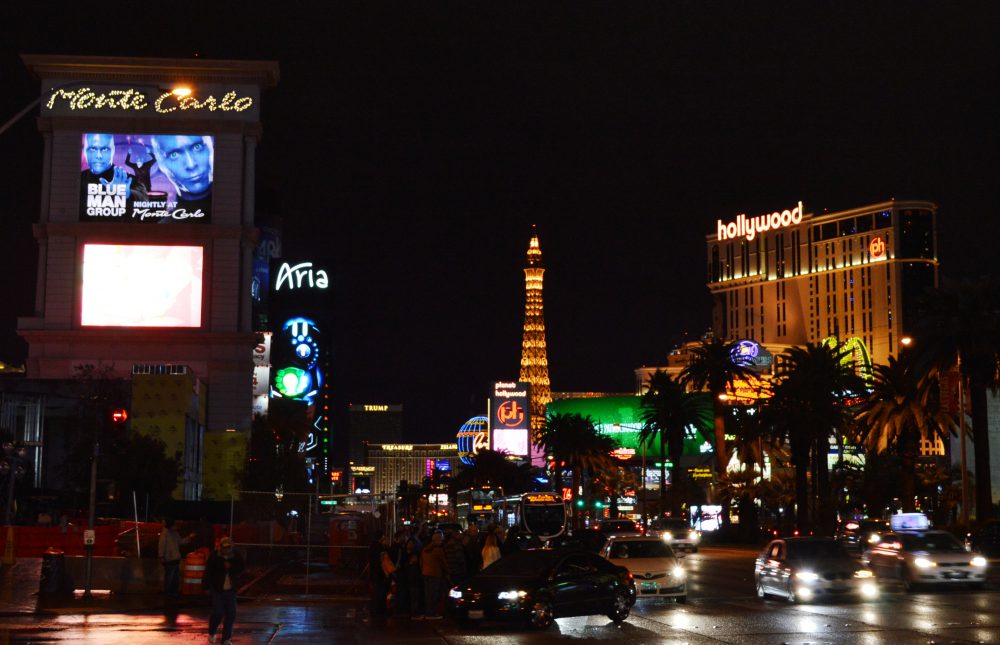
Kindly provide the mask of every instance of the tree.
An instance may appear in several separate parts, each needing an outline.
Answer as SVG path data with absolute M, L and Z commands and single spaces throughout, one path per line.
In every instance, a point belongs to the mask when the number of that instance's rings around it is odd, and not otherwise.
M 935 374 L 920 370 L 912 352 L 904 352 L 898 359 L 890 355 L 888 365 L 875 365 L 874 391 L 855 419 L 860 437 L 871 452 L 897 451 L 901 461 L 902 488 L 901 492 L 903 511 L 913 512 L 917 479 L 916 464 L 921 437 L 948 439 L 955 424 L 953 419 L 941 409 L 938 383 Z
M 675 485 L 681 481 L 682 471 L 681 460 L 683 453 L 683 441 L 689 430 L 700 433 L 708 440 L 712 440 L 712 409 L 703 393 L 687 392 L 684 384 L 658 369 L 649 379 L 647 392 L 642 396 L 642 413 L 643 427 L 640 433 L 640 441 L 645 447 L 658 438 L 660 449 L 660 492 L 661 506 L 666 502 L 666 463 L 668 456 L 671 463 L 671 482 Z
M 539 445 L 552 454 L 557 472 L 564 466 L 572 470 L 572 485 L 573 507 L 579 494 L 585 472 L 591 474 L 612 469 L 614 464 L 610 453 L 617 447 L 617 443 L 611 438 L 599 432 L 592 417 L 578 414 L 557 414 L 547 419 L 537 439 Z M 581 516 L 577 514 L 577 525 Z M 561 483 L 561 475 L 557 481 Z
M 706 390 L 711 394 L 714 416 L 714 448 L 716 456 L 716 473 L 720 476 L 727 470 L 730 456 L 726 447 L 725 414 L 726 407 L 720 397 L 738 381 L 749 381 L 756 377 L 746 365 L 734 360 L 735 343 L 724 341 L 713 336 L 702 340 L 701 345 L 692 349 L 693 361 L 681 372 L 681 382 L 700 390 Z
M 808 476 L 810 465 L 814 467 L 813 494 L 818 503 L 817 516 L 821 530 L 832 530 L 835 517 L 830 501 L 829 470 L 827 460 L 831 436 L 848 428 L 852 411 L 843 403 L 849 394 L 862 392 L 864 380 L 855 374 L 850 351 L 841 344 L 810 343 L 803 347 L 792 347 L 783 354 L 783 366 L 770 405 L 776 431 L 789 441 L 792 462 L 796 475 L 797 519 L 801 531 L 811 526 L 808 508 Z
M 943 281 L 940 288 L 929 291 L 921 301 L 920 312 L 914 331 L 917 352 L 934 369 L 940 372 L 948 371 L 957 364 L 962 378 L 968 385 L 972 425 L 971 432 L 974 446 L 976 517 L 980 522 L 992 517 L 992 501 L 987 389 L 997 390 L 997 367 L 1000 356 L 1000 281 L 989 275 L 977 280 L 955 281 Z

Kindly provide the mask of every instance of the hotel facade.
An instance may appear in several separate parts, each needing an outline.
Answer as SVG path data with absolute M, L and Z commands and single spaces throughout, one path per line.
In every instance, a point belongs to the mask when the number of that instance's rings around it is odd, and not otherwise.
M 730 340 L 749 339 L 764 345 L 801 345 L 833 338 L 843 341 L 856 338 L 863 343 L 873 362 L 884 363 L 899 351 L 901 341 L 912 329 L 921 292 L 938 284 L 936 226 L 937 206 L 931 202 L 895 200 L 836 212 L 809 213 L 801 201 L 782 211 L 748 217 L 741 214 L 730 220 L 717 220 L 715 233 L 707 236 L 707 283 L 713 297 L 712 329 L 716 336 Z

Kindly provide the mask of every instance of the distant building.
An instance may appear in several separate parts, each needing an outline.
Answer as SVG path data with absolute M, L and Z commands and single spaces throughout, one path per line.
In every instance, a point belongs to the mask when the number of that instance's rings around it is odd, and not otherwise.
M 459 464 L 458 449 L 457 443 L 436 444 L 370 443 L 366 445 L 365 470 L 371 481 L 371 493 L 375 495 L 394 494 L 400 481 L 404 480 L 411 484 L 419 485 L 425 477 L 431 477 L 435 469 L 445 473 L 453 473 Z
M 400 443 L 402 439 L 403 417 L 403 406 L 399 404 L 367 403 L 365 404 L 350 404 L 349 409 L 349 420 L 348 435 L 349 449 L 348 456 L 350 465 L 362 465 L 365 461 L 365 443 Z

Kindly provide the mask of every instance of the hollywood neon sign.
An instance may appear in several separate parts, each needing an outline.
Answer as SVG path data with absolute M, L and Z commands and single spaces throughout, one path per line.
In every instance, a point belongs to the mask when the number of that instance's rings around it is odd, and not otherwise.
M 748 218 L 745 214 L 739 214 L 734 222 L 724 223 L 721 219 L 717 220 L 717 239 L 721 241 L 734 238 L 741 235 L 745 237 L 748 241 L 752 241 L 758 233 L 774 230 L 801 223 L 804 211 L 802 202 L 800 200 L 795 208 Z
M 55 89 L 45 105 L 48 109 L 52 110 L 60 99 L 72 110 L 145 111 L 151 106 L 150 101 L 144 91 L 132 88 L 111 90 L 102 93 L 86 87 L 73 90 Z M 235 91 L 226 92 L 220 100 L 211 95 L 201 99 L 191 95 L 183 96 L 171 91 L 161 94 L 152 104 L 155 112 L 164 114 L 176 111 L 197 111 L 201 110 L 231 112 L 242 112 L 248 110 L 253 104 L 253 98 L 246 96 L 238 96 Z

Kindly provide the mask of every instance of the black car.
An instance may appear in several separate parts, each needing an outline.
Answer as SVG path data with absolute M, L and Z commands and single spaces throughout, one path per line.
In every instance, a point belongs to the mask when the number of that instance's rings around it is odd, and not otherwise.
M 847 550 L 853 553 L 859 554 L 878 542 L 881 534 L 888 532 L 890 528 L 887 521 L 876 519 L 862 519 L 860 520 L 848 520 L 839 525 L 836 532 L 836 536 L 844 545 Z
M 575 529 L 567 532 L 555 538 L 548 540 L 545 545 L 548 548 L 575 548 L 598 554 L 607 541 L 607 537 L 599 529 Z
M 983 555 L 992 560 L 1000 559 L 1000 521 L 996 520 L 990 520 L 978 528 L 971 536 L 971 546 L 972 550 Z
M 506 555 L 467 581 L 449 591 L 449 599 L 456 618 L 462 625 L 471 625 L 483 620 L 515 621 L 537 628 L 546 628 L 555 618 L 585 615 L 604 615 L 616 622 L 625 621 L 636 598 L 634 579 L 625 567 L 617 566 L 595 554 L 575 549 L 534 549 Z

